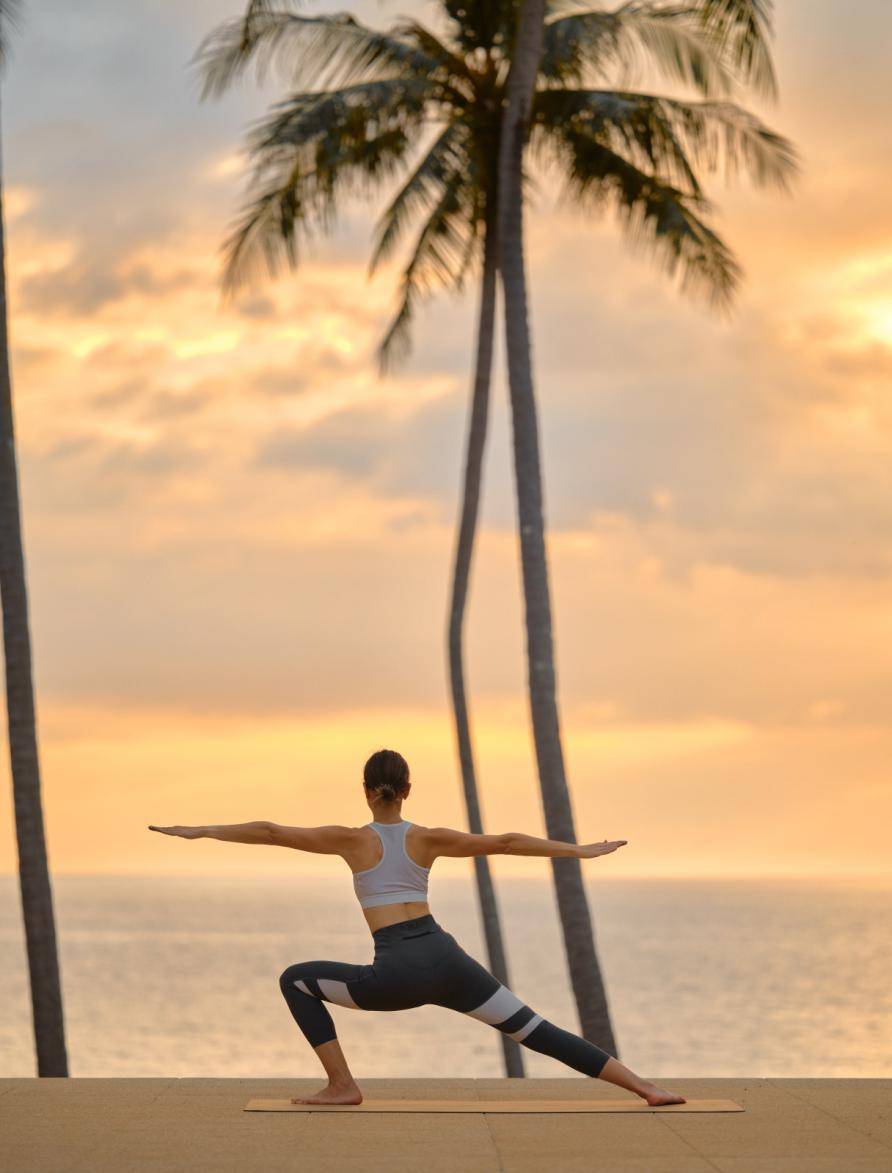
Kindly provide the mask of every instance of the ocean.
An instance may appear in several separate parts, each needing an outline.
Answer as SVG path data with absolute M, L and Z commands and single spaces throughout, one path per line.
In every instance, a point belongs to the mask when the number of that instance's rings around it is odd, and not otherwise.
M 661 1079 L 689 1076 L 892 1077 L 892 884 L 884 880 L 596 880 L 588 888 L 619 1058 L 642 1076 Z M 293 961 L 321 959 L 370 962 L 372 942 L 348 882 L 231 876 L 58 876 L 54 885 L 70 1068 L 72 1076 L 286 1077 L 318 1075 L 318 1062 L 292 1020 L 278 988 L 279 973 Z M 496 1076 L 502 1074 L 500 1040 L 493 1028 L 439 1007 L 376 1014 L 332 1007 L 341 1040 L 356 1076 Z M 498 879 L 513 991 L 543 1016 L 568 1029 L 577 1030 L 550 879 Z M 32 1031 L 17 879 L 0 878 L 0 1076 L 34 1075 Z M 486 965 L 471 879 L 432 877 L 433 915 Z M 574 1075 L 555 1061 L 525 1050 L 528 1075 Z

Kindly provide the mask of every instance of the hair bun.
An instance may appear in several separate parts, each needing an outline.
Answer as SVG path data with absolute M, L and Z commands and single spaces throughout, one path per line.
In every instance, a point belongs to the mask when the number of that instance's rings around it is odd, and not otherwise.
M 383 749 L 373 754 L 366 763 L 364 769 L 364 782 L 367 790 L 372 791 L 384 801 L 391 802 L 403 797 L 407 791 L 409 782 L 409 769 L 404 757 L 395 751 Z

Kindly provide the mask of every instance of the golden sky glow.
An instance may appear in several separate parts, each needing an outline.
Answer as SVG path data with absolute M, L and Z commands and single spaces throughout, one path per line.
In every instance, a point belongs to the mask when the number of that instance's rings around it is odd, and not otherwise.
M 82 23 L 57 20 L 61 0 L 30 10 L 3 82 L 4 179 L 13 360 L 51 863 L 59 871 L 301 870 L 335 866 L 280 851 L 168 840 L 143 830 L 148 823 L 366 821 L 358 786 L 364 757 L 384 744 L 404 752 L 417 778 L 408 818 L 463 826 L 444 658 L 444 627 L 466 418 L 475 298 L 437 300 L 420 315 L 411 362 L 381 380 L 373 349 L 393 307 L 395 269 L 366 280 L 373 207 L 351 206 L 336 237 L 313 248 L 301 270 L 221 304 L 218 249 L 240 204 L 241 131 L 280 91 L 246 85 L 219 103 L 200 105 L 184 65 L 204 33 L 239 7 L 222 0 L 84 8 Z M 716 225 L 746 270 L 733 321 L 717 319 L 624 245 L 613 222 L 581 217 L 546 193 L 530 216 L 530 275 L 563 728 L 580 838 L 628 838 L 630 846 L 597 866 L 607 875 L 888 873 L 892 741 L 892 230 L 887 141 L 889 13 L 886 5 L 794 0 L 777 6 L 779 107 L 749 106 L 798 146 L 804 169 L 793 196 L 710 181 Z M 528 721 L 505 387 L 500 365 L 468 629 L 469 684 L 487 824 L 542 833 Z M 16 866 L 10 825 L 0 844 L 0 871 Z M 355 11 L 380 24 L 398 10 L 367 5 Z M 541 865 L 499 860 L 506 872 Z

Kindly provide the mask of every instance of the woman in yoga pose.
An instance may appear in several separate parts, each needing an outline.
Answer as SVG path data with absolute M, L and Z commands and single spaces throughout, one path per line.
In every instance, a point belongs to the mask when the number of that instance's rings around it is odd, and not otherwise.
M 374 940 L 374 963 L 361 966 L 332 961 L 301 962 L 290 966 L 280 976 L 280 987 L 293 1017 L 321 1061 L 330 1082 L 311 1098 L 292 1097 L 294 1103 L 360 1104 L 363 1096 L 349 1069 L 325 1003 L 366 1010 L 398 1010 L 433 1004 L 462 1012 L 492 1026 L 531 1049 L 550 1056 L 587 1075 L 607 1080 L 644 1098 L 650 1106 L 687 1102 L 641 1078 L 599 1047 L 544 1020 L 466 953 L 430 914 L 427 892 L 429 870 L 436 858 L 501 854 L 588 859 L 616 851 L 626 840 L 580 845 L 537 838 L 523 834 L 476 835 L 445 828 L 427 828 L 402 820 L 401 807 L 410 790 L 409 767 L 400 753 L 382 748 L 364 766 L 364 790 L 374 821 L 360 828 L 340 826 L 301 828 L 262 822 L 206 827 L 149 827 L 155 831 L 186 838 L 215 838 L 223 841 L 280 845 L 304 851 L 342 856 L 353 874 L 354 887 Z

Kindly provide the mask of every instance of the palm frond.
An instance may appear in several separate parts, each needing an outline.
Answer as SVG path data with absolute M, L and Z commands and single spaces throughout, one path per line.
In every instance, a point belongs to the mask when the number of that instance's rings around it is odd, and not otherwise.
M 688 193 L 642 170 L 589 135 L 568 128 L 558 148 L 567 178 L 566 194 L 579 204 L 601 210 L 612 206 L 628 243 L 637 250 L 651 255 L 671 278 L 681 268 L 681 291 L 706 296 L 711 306 L 722 312 L 729 312 L 743 271 L 730 249 L 699 215 L 712 210 L 711 203 L 702 196 Z
M 727 96 L 734 92 L 735 76 L 729 62 L 722 57 L 715 37 L 695 16 L 675 7 L 661 8 L 651 0 L 631 0 L 616 11 L 623 35 L 620 63 L 625 71 L 652 64 L 669 80 L 691 86 L 706 97 Z
M 274 278 L 284 262 L 294 268 L 298 262 L 298 239 L 331 230 L 340 201 L 355 195 L 367 196 L 395 176 L 405 165 L 424 106 L 418 83 L 396 80 L 370 83 L 335 92 L 299 95 L 277 106 L 274 114 L 254 129 L 250 138 L 253 170 L 248 190 L 257 191 L 224 244 L 224 293 L 230 295 L 250 278 L 260 261 Z
M 540 73 L 547 83 L 582 83 L 593 78 L 604 80 L 616 72 L 628 73 L 650 61 L 669 79 L 692 86 L 706 96 L 731 94 L 734 87 L 734 76 L 717 51 L 715 40 L 699 23 L 696 16 L 677 8 L 662 9 L 648 0 L 630 0 L 611 13 L 598 10 L 559 12 L 546 19 Z
M 8 30 L 16 31 L 21 27 L 23 6 L 21 0 L 0 0 L 0 69 L 6 64 L 9 56 L 9 49 Z
M 480 237 L 478 214 L 473 200 L 469 201 L 466 180 L 460 172 L 456 172 L 449 179 L 437 204 L 420 232 L 412 255 L 401 279 L 399 306 L 378 348 L 379 369 L 384 373 L 409 351 L 409 332 L 417 305 L 439 288 L 459 288 Z
M 700 193 L 700 184 L 671 118 L 667 117 L 660 100 L 641 94 L 602 90 L 553 89 L 538 92 L 534 98 L 533 121 L 538 131 L 532 138 L 538 148 L 550 135 L 562 136 L 570 124 L 612 149 L 630 158 L 639 166 L 664 175 L 667 180 L 680 184 L 695 194 Z
M 741 79 L 765 97 L 776 99 L 778 91 L 777 80 L 770 55 L 769 40 L 772 35 L 772 0 L 700 0 L 695 6 L 703 26 L 716 41 L 738 71 Z
M 732 179 L 742 170 L 759 186 L 773 186 L 781 190 L 788 190 L 792 181 L 799 172 L 799 155 L 791 140 L 771 130 L 756 116 L 734 103 L 709 101 L 689 103 L 661 97 L 660 102 L 664 116 L 676 127 L 694 162 L 710 171 L 717 171 L 722 165 L 726 179 Z
M 374 272 L 382 261 L 389 257 L 412 218 L 427 210 L 432 210 L 442 197 L 445 187 L 465 160 L 458 154 L 459 127 L 452 121 L 437 137 L 380 218 L 376 231 L 376 240 L 369 266 L 370 273 Z
M 444 77 L 467 82 L 467 96 L 473 96 L 474 75 L 467 62 L 461 55 L 419 22 L 411 19 L 407 19 L 400 22 L 397 26 L 398 35 L 408 43 L 414 44 L 425 56 L 438 62 Z
M 265 267 L 271 278 L 276 278 L 283 263 L 295 268 L 298 259 L 297 250 L 298 229 L 302 224 L 304 203 L 301 185 L 303 178 L 299 165 L 295 162 L 290 174 L 269 185 L 247 205 L 221 247 L 224 262 L 223 267 L 222 291 L 225 298 L 230 298 L 253 278 L 258 269 Z
M 349 141 L 368 136 L 374 127 L 396 122 L 406 127 L 424 119 L 426 105 L 434 92 L 427 78 L 401 78 L 397 77 L 360 83 L 329 91 L 314 91 L 296 94 L 271 106 L 270 113 L 251 124 L 246 137 L 248 152 L 259 160 L 280 150 L 290 150 L 323 140 Z
M 716 172 L 722 165 L 726 179 L 734 178 L 741 169 L 746 170 L 756 184 L 786 189 L 798 170 L 797 153 L 789 140 L 767 128 L 760 119 L 732 102 L 688 102 L 650 94 L 595 90 L 550 90 L 537 93 L 533 115 L 545 136 L 571 123 L 632 160 L 699 195 L 700 185 L 694 167 Z
M 203 40 L 191 61 L 202 79 L 201 98 L 222 94 L 253 62 L 258 83 L 262 83 L 270 69 L 276 68 L 290 87 L 308 90 L 317 87 L 331 89 L 357 81 L 396 75 L 407 76 L 431 75 L 437 71 L 437 61 L 400 36 L 369 29 L 347 13 L 308 17 L 289 10 L 289 0 L 283 0 L 277 9 L 260 0 L 254 0 L 244 17 L 223 23 Z
M 548 82 L 572 81 L 581 82 L 588 76 L 593 76 L 620 52 L 619 38 L 620 32 L 619 23 L 614 15 L 597 9 L 585 11 L 559 9 L 556 15 L 548 14 L 544 23 L 542 52 L 540 60 L 539 73 Z

